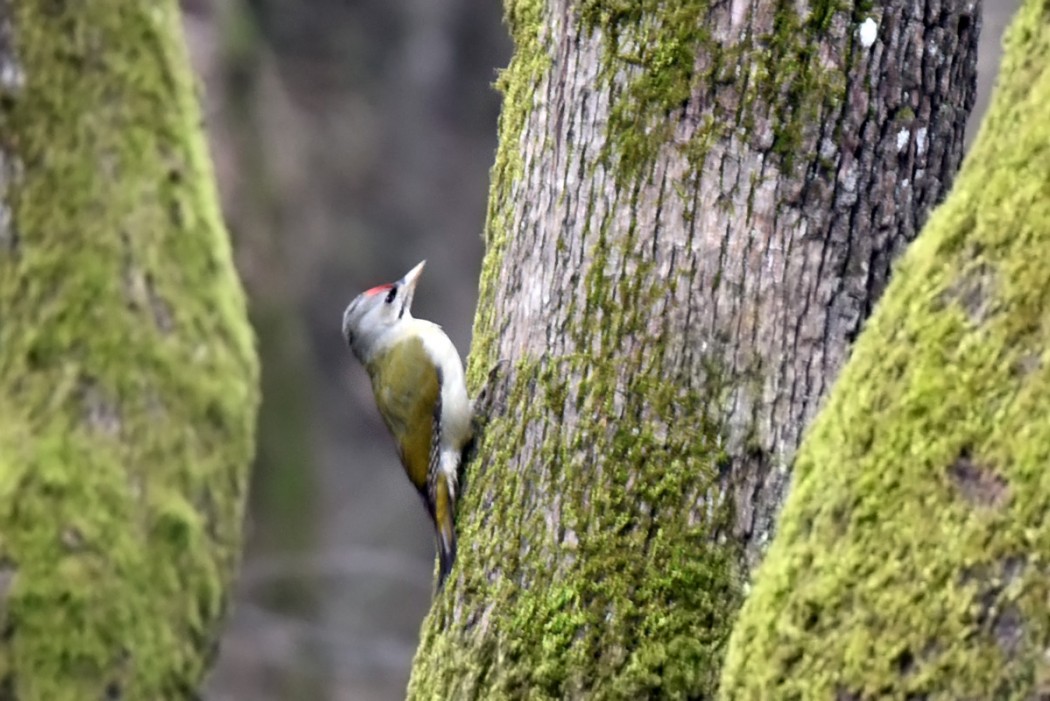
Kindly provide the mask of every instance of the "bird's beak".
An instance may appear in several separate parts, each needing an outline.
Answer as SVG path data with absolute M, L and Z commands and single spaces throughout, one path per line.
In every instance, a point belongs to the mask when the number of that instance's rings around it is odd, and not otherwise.
M 404 295 L 403 308 L 410 310 L 411 304 L 414 294 L 415 288 L 424 268 L 426 261 L 422 261 L 407 273 L 403 277 L 400 282 L 404 289 Z

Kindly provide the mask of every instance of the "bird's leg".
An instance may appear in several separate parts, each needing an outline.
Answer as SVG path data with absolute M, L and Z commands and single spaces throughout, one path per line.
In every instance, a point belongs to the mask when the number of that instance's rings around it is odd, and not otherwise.
M 476 428 L 483 428 L 486 419 L 491 412 L 491 403 L 494 397 L 493 386 L 497 379 L 500 368 L 505 365 L 509 365 L 510 361 L 507 359 L 501 359 L 494 363 L 489 371 L 485 382 L 474 401 L 474 419 Z M 479 427 L 478 423 L 479 418 L 481 422 Z
M 476 451 L 480 436 L 483 432 L 491 413 L 494 394 L 494 385 L 497 379 L 500 368 L 510 363 L 508 359 L 500 359 L 490 369 L 484 384 L 473 402 L 472 433 L 471 439 L 464 448 L 460 465 L 460 480 L 462 485 L 464 467 L 467 463 L 472 461 L 476 455 Z

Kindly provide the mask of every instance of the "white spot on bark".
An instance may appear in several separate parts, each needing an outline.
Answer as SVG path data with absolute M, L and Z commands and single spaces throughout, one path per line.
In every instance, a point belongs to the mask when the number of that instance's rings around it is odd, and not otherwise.
M 732 29 L 737 29 L 743 25 L 747 17 L 747 11 L 750 3 L 745 0 L 734 0 L 731 7 L 731 18 L 730 20 Z
M 820 157 L 829 160 L 835 156 L 837 148 L 835 142 L 828 138 L 822 140 L 820 147 Z
M 6 206 L 0 203 L 0 250 L 9 250 L 15 248 L 15 237 L 12 224 L 12 215 L 11 210 Z
M 858 177 L 855 166 L 851 166 L 844 170 L 840 176 L 842 185 L 846 192 L 855 192 L 857 188 L 857 183 Z
M 0 65 L 0 88 L 6 93 L 19 93 L 24 86 L 25 82 L 25 74 L 19 65 L 13 61 L 5 60 Z
M 574 531 L 570 529 L 566 529 L 562 542 L 562 547 L 571 550 L 576 550 L 578 547 L 578 538 Z
M 118 406 L 112 398 L 106 395 L 99 386 L 92 381 L 87 381 L 84 386 L 82 399 L 84 411 L 84 416 L 87 426 L 101 434 L 112 438 L 119 436 L 122 425 L 122 420 Z
M 927 127 L 920 127 L 916 133 L 916 143 L 917 155 L 921 156 L 925 154 L 927 143 L 927 136 L 928 132 Z
M 870 48 L 874 43 L 877 37 L 878 25 L 873 19 L 869 17 L 859 26 L 859 36 L 861 43 L 864 48 Z
M 910 136 L 910 132 L 906 129 L 901 129 L 898 133 L 896 138 L 896 142 L 897 150 L 900 151 L 904 150 L 907 145 L 909 141 Z

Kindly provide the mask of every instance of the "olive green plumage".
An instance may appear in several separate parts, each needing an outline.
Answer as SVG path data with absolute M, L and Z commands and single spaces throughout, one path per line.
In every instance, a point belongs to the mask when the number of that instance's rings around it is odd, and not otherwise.
M 390 346 L 386 352 L 373 358 L 365 367 L 371 379 L 378 409 L 395 440 L 401 461 L 409 479 L 421 494 L 438 533 L 440 565 L 443 580 L 455 557 L 454 515 L 447 482 L 440 478 L 440 456 L 441 374 L 428 355 L 420 336 L 411 336 Z
M 410 481 L 421 491 L 425 489 L 431 459 L 434 416 L 439 401 L 441 381 L 436 367 L 428 358 L 422 342 L 418 337 L 410 337 L 397 343 L 367 364 L 366 369 L 372 381 L 376 402 L 383 419 L 394 435 L 402 462 Z

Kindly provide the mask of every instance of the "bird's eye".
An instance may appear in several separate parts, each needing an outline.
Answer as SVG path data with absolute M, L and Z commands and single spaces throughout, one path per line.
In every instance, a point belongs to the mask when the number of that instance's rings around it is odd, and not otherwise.
M 397 286 L 392 286 L 385 299 L 385 303 L 389 304 L 392 303 L 396 296 L 397 290 Z

